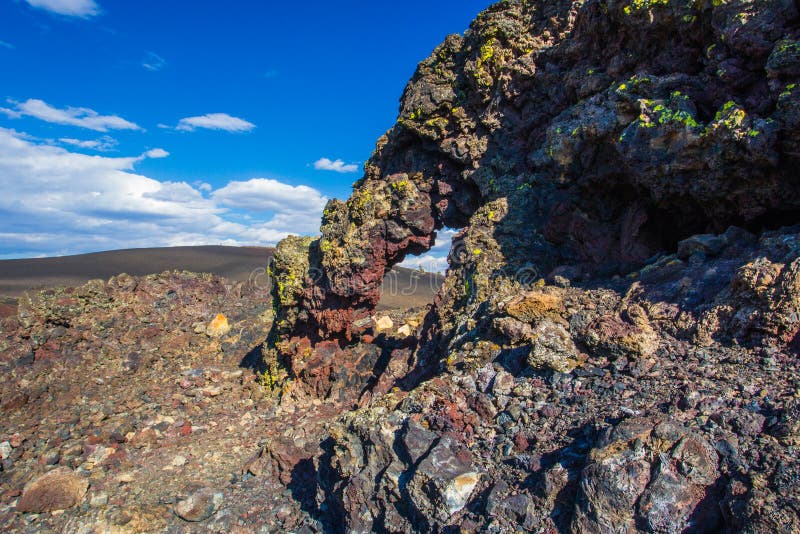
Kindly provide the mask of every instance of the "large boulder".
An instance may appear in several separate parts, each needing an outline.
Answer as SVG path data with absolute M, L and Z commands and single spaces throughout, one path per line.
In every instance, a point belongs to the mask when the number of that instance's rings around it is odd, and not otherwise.
M 43 513 L 69 509 L 80 504 L 84 498 L 88 489 L 89 483 L 87 479 L 80 476 L 67 467 L 59 467 L 34 479 L 26 485 L 16 507 L 18 511 L 23 512 Z
M 644 419 L 632 419 L 608 429 L 589 454 L 589 463 L 583 470 L 571 531 L 575 533 L 645 532 L 718 532 L 722 513 L 713 504 L 703 503 L 718 478 L 717 453 L 703 437 L 669 421 L 655 421 Z

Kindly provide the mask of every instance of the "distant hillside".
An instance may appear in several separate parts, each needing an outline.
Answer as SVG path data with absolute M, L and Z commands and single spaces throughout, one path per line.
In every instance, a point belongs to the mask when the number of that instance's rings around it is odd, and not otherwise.
M 91 279 L 107 279 L 123 272 L 138 276 L 172 270 L 183 270 L 213 273 L 235 281 L 243 281 L 252 276 L 258 276 L 257 269 L 265 269 L 274 249 L 266 247 L 192 246 L 182 247 L 129 249 L 59 257 L 31 259 L 5 260 L 0 261 L 0 295 L 18 298 L 25 290 L 63 285 L 80 285 Z M 420 275 L 415 284 L 412 279 L 418 276 L 414 271 L 398 268 L 386 277 L 392 281 L 388 282 L 380 306 L 390 308 L 419 306 L 431 302 L 435 291 L 441 281 L 441 277 L 433 274 Z

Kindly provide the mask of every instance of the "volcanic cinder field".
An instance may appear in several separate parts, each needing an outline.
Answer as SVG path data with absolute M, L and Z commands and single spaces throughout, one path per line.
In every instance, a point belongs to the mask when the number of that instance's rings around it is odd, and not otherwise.
M 235 282 L 251 279 L 256 283 L 269 283 L 265 275 L 265 269 L 274 249 L 267 247 L 189 246 L 181 247 L 129 249 L 59 257 L 6 260 L 0 261 L 0 296 L 7 305 L 26 291 L 48 287 L 80 285 L 92 279 L 107 279 L 121 273 L 140 276 L 171 270 L 182 270 L 201 273 L 214 273 Z M 398 267 L 386 276 L 381 308 L 404 308 L 421 306 L 430 303 L 442 280 L 441 276 L 431 273 L 425 273 Z

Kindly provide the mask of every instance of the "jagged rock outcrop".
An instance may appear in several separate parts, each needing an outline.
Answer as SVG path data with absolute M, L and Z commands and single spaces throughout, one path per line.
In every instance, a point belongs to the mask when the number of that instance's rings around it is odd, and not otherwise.
M 357 411 L 343 416 L 330 428 L 329 440 L 316 460 L 322 504 L 345 521 L 330 528 L 348 531 L 443 531 L 457 524 L 494 533 L 522 530 L 538 532 L 793 532 L 800 528 L 800 486 L 794 449 L 798 439 L 798 298 L 800 294 L 800 226 L 755 237 L 737 229 L 718 236 L 720 248 L 708 256 L 698 252 L 683 260 L 676 254 L 657 259 L 627 279 L 610 280 L 596 288 L 549 286 L 518 294 L 510 290 L 496 296 L 501 304 L 491 325 L 452 351 L 431 378 L 410 391 L 396 389 Z M 455 509 L 442 506 L 448 486 L 463 473 L 474 483 Z M 437 460 L 440 469 L 424 471 L 426 485 L 417 483 L 418 471 L 429 466 L 423 461 L 443 439 L 458 460 Z
M 294 262 L 289 271 L 298 282 L 296 301 L 288 306 L 284 335 L 331 339 L 350 338 L 354 323 L 374 307 L 384 271 L 406 256 L 427 249 L 441 226 L 467 228 L 454 247 L 451 278 L 468 287 L 467 275 L 485 263 L 504 278 L 523 267 L 544 277 L 553 272 L 569 272 L 572 279 L 603 273 L 627 272 L 655 254 L 674 249 L 678 241 L 698 233 L 723 231 L 732 224 L 758 229 L 794 221 L 800 207 L 800 185 L 796 177 L 800 121 L 798 109 L 798 7 L 792 0 L 659 2 L 634 0 L 592 1 L 503 1 L 482 13 L 464 37 L 450 36 L 418 69 L 403 95 L 398 123 L 380 141 L 349 201 L 331 201 L 324 213 L 321 239 L 302 243 L 310 262 Z M 439 302 L 440 316 L 464 308 L 453 297 Z M 469 290 L 481 292 L 480 276 Z
M 800 236 L 794 224 L 800 223 L 800 7 L 795 0 L 507 0 L 481 13 L 464 36 L 451 36 L 421 63 L 403 95 L 398 123 L 380 141 L 349 201 L 331 201 L 324 212 L 320 239 L 292 239 L 279 246 L 274 263 L 278 317 L 270 361 L 285 368 L 293 388 L 319 392 L 319 377 L 341 372 L 340 382 L 355 383 L 360 409 L 339 418 L 315 460 L 320 518 L 335 517 L 331 530 L 447 531 L 459 524 L 465 531 L 610 532 L 792 532 L 800 528 L 800 486 L 795 455 L 800 337 Z M 384 271 L 408 255 L 425 251 L 443 226 L 462 229 L 453 240 L 447 276 L 417 340 L 384 349 L 371 379 L 357 371 L 372 337 L 367 317 L 376 304 Z M 303 375 L 308 364 L 318 370 L 310 381 Z

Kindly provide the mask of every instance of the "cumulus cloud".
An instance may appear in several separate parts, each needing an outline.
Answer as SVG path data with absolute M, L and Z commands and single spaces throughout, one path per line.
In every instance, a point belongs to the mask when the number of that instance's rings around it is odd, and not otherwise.
M 72 138 L 59 138 L 60 143 L 85 149 L 94 150 L 102 152 L 107 152 L 115 149 L 118 143 L 117 140 L 109 136 L 104 136 L 100 138 L 92 140 L 83 140 Z
M 50 145 L 10 129 L 0 128 L 0 188 L 4 193 L 0 198 L 0 256 L 15 257 L 68 254 L 121 248 L 210 244 L 249 245 L 272 245 L 290 233 L 309 233 L 317 230 L 325 198 L 315 189 L 272 182 L 266 186 L 259 181 L 232 182 L 219 190 L 221 196 L 203 195 L 204 185 L 195 186 L 181 181 L 159 181 L 137 173 L 134 167 L 145 157 L 163 157 L 167 151 L 152 149 L 137 157 L 111 157 L 75 153 L 63 147 Z M 236 193 L 248 189 L 260 195 L 261 204 L 247 202 Z M 308 202 L 293 200 L 292 195 L 304 197 Z M 247 215 L 252 216 L 246 225 L 240 223 Z M 272 192 L 279 200 L 270 197 L 268 191 Z
M 185 182 L 163 182 L 161 186 L 158 190 L 144 193 L 144 198 L 158 200 L 173 203 L 185 202 L 190 200 L 195 201 L 201 201 L 203 198 L 201 193 Z
M 346 164 L 343 160 L 339 159 L 333 161 L 327 158 L 322 158 L 313 163 L 314 169 L 318 170 L 331 171 L 342 173 L 353 173 L 359 171 L 359 167 L 356 163 Z
M 145 57 L 141 64 L 143 68 L 149 71 L 154 72 L 159 71 L 166 67 L 167 63 L 163 58 L 153 52 L 147 52 Z
M 248 132 L 254 129 L 255 125 L 243 119 L 231 116 L 224 113 L 211 113 L 204 115 L 184 118 L 180 120 L 176 128 L 178 131 L 193 131 L 199 128 L 239 133 L 242 132 Z
M 452 238 L 457 234 L 456 230 L 447 228 L 437 233 L 437 237 L 433 247 L 425 254 L 418 256 L 408 256 L 399 266 L 414 269 L 421 268 L 428 272 L 444 273 L 448 267 L 447 259 L 452 243 Z
M 169 156 L 169 152 L 163 149 L 159 148 L 155 148 L 147 151 L 144 155 L 146 158 L 157 159 L 165 158 Z
M 29 5 L 35 8 L 46 10 L 61 15 L 88 18 L 96 15 L 100 13 L 100 8 L 94 0 L 25 0 Z
M 75 126 L 101 132 L 105 132 L 109 130 L 142 130 L 139 126 L 118 116 L 112 115 L 101 115 L 92 109 L 86 108 L 68 107 L 64 109 L 58 109 L 39 99 L 29 99 L 24 102 L 8 101 L 16 107 L 12 109 L 0 108 L 0 111 L 12 118 L 19 118 L 25 116 L 33 117 L 51 123 Z
M 247 181 L 233 181 L 213 193 L 213 198 L 221 205 L 244 209 L 255 212 L 262 211 L 278 211 L 283 210 L 320 212 L 328 200 L 316 190 L 305 185 L 293 186 L 271 179 L 261 178 L 255 178 Z
M 439 256 L 431 254 L 425 254 L 423 255 L 406 258 L 406 260 L 400 264 L 401 267 L 405 267 L 411 269 L 421 269 L 426 272 L 443 273 L 448 269 L 447 255 Z

